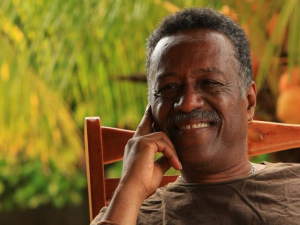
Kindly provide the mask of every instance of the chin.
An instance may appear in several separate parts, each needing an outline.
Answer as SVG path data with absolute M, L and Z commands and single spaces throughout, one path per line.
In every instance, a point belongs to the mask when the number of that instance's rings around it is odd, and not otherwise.
M 184 171 L 189 171 L 189 173 L 212 174 L 222 170 L 226 167 L 226 163 L 229 160 L 224 148 L 219 144 L 218 144 L 216 140 L 212 141 L 196 139 L 192 142 L 187 143 L 185 142 L 174 143 L 179 159 L 182 164 Z
M 194 144 L 190 146 L 185 146 L 179 145 L 181 146 L 176 145 L 175 147 L 180 160 L 183 165 L 183 166 L 194 167 L 204 167 L 210 164 L 218 155 L 220 156 L 215 150 L 219 148 L 211 148 L 206 146 L 202 144 L 200 145 Z

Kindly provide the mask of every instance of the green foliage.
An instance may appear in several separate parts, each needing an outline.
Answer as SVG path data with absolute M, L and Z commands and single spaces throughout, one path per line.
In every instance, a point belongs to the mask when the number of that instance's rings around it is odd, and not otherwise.
M 147 103 L 147 88 L 145 83 L 137 83 L 117 80 L 120 75 L 145 74 L 145 40 L 158 23 L 164 16 L 185 7 L 196 6 L 209 6 L 220 10 L 224 2 L 238 13 L 240 23 L 247 28 L 254 53 L 258 56 L 262 66 L 258 78 L 259 88 L 266 82 L 274 83 L 267 72 L 269 68 L 276 69 L 276 64 L 269 63 L 278 61 L 279 46 L 283 38 L 283 29 L 287 24 L 291 25 L 289 48 L 294 54 L 289 56 L 294 62 L 299 64 L 295 57 L 299 52 L 299 16 L 296 12 L 299 7 L 299 1 L 257 1 L 257 11 L 253 10 L 253 1 L 189 0 L 184 1 L 178 0 L 171 1 L 155 0 L 83 0 L 66 1 L 56 0 L 1 0 L 0 5 L 0 121 L 0 209 L 9 209 L 13 207 L 34 208 L 46 203 L 62 206 L 67 203 L 79 203 L 82 198 L 80 192 L 86 185 L 84 172 L 82 166 L 84 158 L 83 141 L 83 122 L 85 116 L 101 116 L 104 125 L 133 129 L 137 126 Z M 272 35 L 273 42 L 269 42 L 265 34 L 266 25 L 272 15 L 280 11 L 281 22 Z M 263 6 L 265 2 L 273 2 L 266 12 Z M 272 91 L 277 88 L 272 86 Z
M 116 76 L 137 73 L 144 73 L 145 57 L 145 40 L 156 24 L 164 16 L 180 8 L 168 1 L 113 1 L 79 0 L 71 1 L 27 0 L 5 0 L 0 2 L 0 93 L 2 97 L 0 101 L 0 146 L 1 172 L 0 189 L 1 209 L 9 209 L 16 206 L 23 208 L 29 207 L 33 208 L 46 203 L 52 203 L 58 206 L 71 202 L 79 202 L 82 197 L 77 195 L 84 186 L 80 183 L 85 176 L 80 166 L 84 160 L 83 149 L 83 122 L 85 116 L 101 115 L 103 125 L 123 127 L 134 129 L 138 123 L 147 103 L 146 83 L 139 84 L 117 81 Z M 181 2 L 179 7 L 190 6 L 194 1 Z
M 265 86 L 267 85 L 271 92 L 272 96 L 276 100 L 278 93 L 278 83 L 279 77 L 285 68 L 287 63 L 289 68 L 296 66 L 300 66 L 300 46 L 299 42 L 300 34 L 299 12 L 300 8 L 300 1 L 286 1 L 278 0 L 270 1 L 266 0 L 258 1 L 245 1 L 231 0 L 226 2 L 235 10 L 235 17 L 246 31 L 251 44 L 252 55 L 258 63 L 259 68 L 255 80 L 259 91 Z
M 270 159 L 269 154 L 262 154 L 264 155 L 255 156 L 251 158 L 251 161 L 255 163 L 259 163 L 263 161 L 270 161 Z
M 10 210 L 16 207 L 24 209 L 25 208 L 35 208 L 41 204 L 51 203 L 58 207 L 60 207 L 67 203 L 74 204 L 79 204 L 82 198 L 81 191 L 86 185 L 86 181 L 82 174 L 80 171 L 68 172 L 63 172 L 57 167 L 57 163 L 51 162 L 50 161 L 47 167 L 39 160 L 35 160 L 27 161 L 23 159 L 19 159 L 6 157 L 0 159 L 0 210 L 7 209 L 5 210 Z

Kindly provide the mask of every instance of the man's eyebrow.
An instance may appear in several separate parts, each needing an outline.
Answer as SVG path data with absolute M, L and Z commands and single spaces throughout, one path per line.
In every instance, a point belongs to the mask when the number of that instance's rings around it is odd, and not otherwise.
M 169 72 L 171 73 L 161 73 L 156 76 L 156 80 L 158 81 L 162 81 L 161 80 L 166 78 L 169 77 L 173 76 L 177 76 L 177 74 L 175 73 Z
M 215 67 L 208 67 L 206 68 L 202 68 L 196 69 L 196 70 L 192 72 L 196 74 L 201 73 L 213 73 L 220 74 L 224 73 Z M 175 76 L 177 76 L 177 74 L 172 72 L 168 72 L 166 73 L 161 73 L 156 76 L 156 80 L 159 81 L 160 81 L 168 77 Z
M 222 73 L 224 73 L 215 67 L 209 67 L 207 68 L 201 68 L 197 69 L 194 71 L 192 72 L 195 73 L 215 73 L 219 74 Z

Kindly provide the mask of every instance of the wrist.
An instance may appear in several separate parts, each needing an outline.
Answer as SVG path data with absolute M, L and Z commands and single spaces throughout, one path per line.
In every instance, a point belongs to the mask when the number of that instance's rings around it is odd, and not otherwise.
M 117 195 L 121 198 L 123 199 L 127 199 L 134 203 L 140 207 L 145 199 L 148 197 L 146 188 L 142 185 L 137 185 L 137 182 L 126 182 L 120 181 L 120 182 L 116 190 L 115 191 L 115 195 Z
M 99 225 L 118 225 L 118 224 L 111 221 L 105 220 L 103 220 L 98 223 L 96 224 Z
M 132 192 L 134 193 L 134 198 L 137 200 L 141 199 L 141 204 L 151 193 L 152 195 L 153 191 L 151 191 L 151 186 L 144 184 L 144 180 L 137 179 L 139 178 L 134 179 L 131 177 L 126 176 L 122 177 L 116 190 L 116 191 Z M 149 181 L 145 182 L 148 183 Z
M 112 222 L 116 224 L 129 225 L 131 225 L 136 224 L 136 220 L 141 206 L 145 198 L 143 192 L 138 190 L 137 190 L 136 186 L 133 186 L 128 184 L 120 183 L 107 209 L 105 214 L 102 219 L 103 220 L 111 221 Z

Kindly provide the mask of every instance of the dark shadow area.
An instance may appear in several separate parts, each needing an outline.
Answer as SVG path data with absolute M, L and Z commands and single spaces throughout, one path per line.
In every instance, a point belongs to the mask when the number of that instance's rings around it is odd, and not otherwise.
M 43 206 L 36 209 L 28 210 L 16 210 L 9 212 L 0 212 L 0 225 L 14 225 L 18 224 L 29 225 L 63 225 L 61 224 L 68 225 L 82 225 L 89 224 L 89 217 L 88 200 L 87 196 L 82 203 L 78 206 L 70 205 L 60 208 L 55 208 L 50 205 Z

